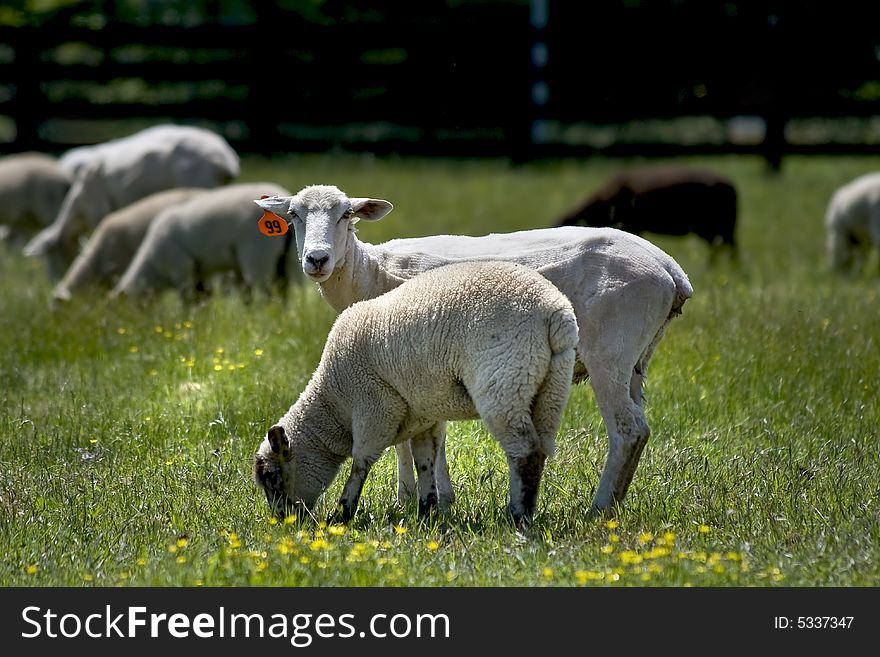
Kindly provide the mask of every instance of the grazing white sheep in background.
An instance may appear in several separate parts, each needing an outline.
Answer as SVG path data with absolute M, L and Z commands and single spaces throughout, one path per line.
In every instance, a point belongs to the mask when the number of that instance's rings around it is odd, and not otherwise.
M 259 233 L 257 225 L 262 213 L 252 200 L 255 196 L 285 194 L 289 193 L 273 182 L 234 184 L 207 191 L 193 199 L 165 210 L 150 225 L 136 254 L 110 296 L 123 294 L 134 296 L 170 288 L 179 290 L 184 296 L 198 290 L 214 274 L 231 272 L 249 289 L 260 287 L 268 292 L 273 281 L 277 281 L 283 290 L 290 274 L 301 278 L 297 267 L 288 267 L 287 259 L 292 239 L 273 239 Z
M 37 153 L 20 153 L 0 157 L 0 228 L 3 232 L 3 237 L 29 238 L 53 222 L 70 187 L 72 178 L 59 165 L 56 159 L 48 155 Z
M 88 286 L 99 286 L 110 289 L 125 271 L 136 253 L 150 225 L 165 209 L 181 204 L 207 192 L 205 188 L 176 188 L 155 193 L 107 215 L 99 224 L 60 282 L 55 287 L 53 293 L 54 298 L 61 301 L 69 301 L 74 292 Z
M 320 363 L 300 398 L 267 434 L 254 459 L 254 480 L 262 487 L 274 512 L 283 517 L 299 503 L 310 509 L 320 494 L 331 484 L 346 457 L 352 456 L 351 471 L 339 501 L 343 522 L 354 516 L 368 471 L 388 446 L 410 439 L 419 477 L 420 514 L 438 503 L 434 467 L 439 446 L 427 430 L 443 419 L 481 419 L 506 453 L 510 473 L 509 512 L 519 526 L 533 517 L 545 459 L 551 455 L 569 392 L 578 340 L 577 323 L 570 301 L 533 269 L 508 262 L 457 263 L 424 273 L 381 296 L 352 305 L 339 315 L 329 334 Z
M 487 235 L 483 237 L 445 236 L 393 240 L 377 246 L 359 241 L 353 228 L 356 220 L 378 220 L 393 208 L 386 200 L 348 197 L 334 186 L 317 185 L 304 188 L 297 195 L 255 201 L 262 207 L 292 222 L 304 273 L 319 284 L 323 298 L 338 312 L 359 300 L 375 297 L 424 271 L 456 261 L 503 260 L 521 263 L 539 271 L 569 298 L 577 316 L 580 333 L 576 377 L 589 376 L 608 433 L 609 445 L 607 460 L 592 503 L 593 510 L 607 511 L 624 499 L 650 432 L 644 413 L 642 387 L 648 363 L 667 326 L 693 292 L 685 272 L 667 253 L 640 237 L 612 228 L 563 227 Z M 398 444 L 399 495 L 406 498 L 414 488 L 412 462 L 405 443 Z M 438 488 L 441 497 L 453 498 L 442 448 L 444 426 L 440 423 L 428 430 L 442 442 L 438 460 Z
M 239 175 L 239 160 L 237 154 L 221 136 L 201 128 L 170 125 L 160 125 L 137 133 L 133 135 L 104 143 L 87 150 L 85 159 L 75 168 L 68 162 L 66 166 L 77 169 L 75 179 L 54 222 L 31 240 L 24 249 L 27 256 L 44 256 L 47 260 L 50 278 L 58 281 L 77 254 L 80 236 L 87 234 L 107 214 L 155 192 L 175 187 L 195 187 L 210 188 L 223 185 Z
M 828 205 L 825 218 L 827 258 L 832 269 L 842 270 L 855 266 L 859 260 L 866 258 L 871 249 L 880 249 L 880 172 L 863 175 L 842 186 L 834 192 Z

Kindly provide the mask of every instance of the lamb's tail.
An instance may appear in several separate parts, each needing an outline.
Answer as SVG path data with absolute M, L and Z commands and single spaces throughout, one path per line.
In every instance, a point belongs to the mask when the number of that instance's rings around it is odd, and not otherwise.
M 568 398 L 572 381 L 578 341 L 578 332 L 577 321 L 573 310 L 569 305 L 558 310 L 551 315 L 548 329 L 548 338 L 551 354 L 549 365 L 545 376 L 536 395 L 533 407 L 532 420 L 541 441 L 542 450 L 549 457 L 555 453 L 555 439 Z

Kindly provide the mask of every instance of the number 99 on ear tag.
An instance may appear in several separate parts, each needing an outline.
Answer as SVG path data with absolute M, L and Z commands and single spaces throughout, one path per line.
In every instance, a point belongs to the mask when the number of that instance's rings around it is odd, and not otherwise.
M 263 215 L 258 222 L 260 232 L 268 236 L 277 236 L 284 235 L 288 230 L 288 225 L 285 220 L 267 210 L 265 210 Z

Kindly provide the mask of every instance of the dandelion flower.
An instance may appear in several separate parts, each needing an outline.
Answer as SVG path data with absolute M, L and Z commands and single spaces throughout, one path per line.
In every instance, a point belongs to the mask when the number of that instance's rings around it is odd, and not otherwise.
M 430 540 L 427 544 L 427 549 L 433 551 L 437 550 L 440 546 L 438 542 L 434 540 Z
M 698 529 L 699 533 L 704 534 L 709 534 L 711 530 L 709 526 L 705 524 L 701 524 Z
M 254 355 L 258 358 L 259 358 L 264 354 L 264 350 L 260 348 L 256 348 L 254 351 Z
M 39 568 L 37 564 L 31 564 L 26 567 L 26 570 L 27 574 L 32 575 L 37 573 Z
M 615 529 L 619 526 L 619 522 L 616 520 L 611 520 L 607 521 L 606 525 L 608 529 Z
M 404 526 L 400 525 L 394 526 L 394 530 L 396 534 L 401 535 L 405 534 L 407 530 Z

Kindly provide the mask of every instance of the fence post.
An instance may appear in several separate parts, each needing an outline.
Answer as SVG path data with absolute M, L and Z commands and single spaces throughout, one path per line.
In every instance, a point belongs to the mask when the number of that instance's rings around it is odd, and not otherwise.
M 550 88 L 545 71 L 550 57 L 547 35 L 547 29 L 549 18 L 549 0 L 530 0 L 529 7 L 530 37 L 530 84 L 528 102 L 527 121 L 525 143 L 521 159 L 527 159 L 536 155 L 547 142 L 547 120 L 545 108 L 550 96 Z
M 15 123 L 16 133 L 15 146 L 19 151 L 34 150 L 41 150 L 46 146 L 40 134 L 40 127 L 46 118 L 46 102 L 40 84 L 41 76 L 41 67 L 42 42 L 35 28 L 28 26 L 22 26 L 15 29 L 12 41 L 15 59 L 12 68 L 12 82 L 14 89 L 14 96 L 11 103 L 11 117 Z

